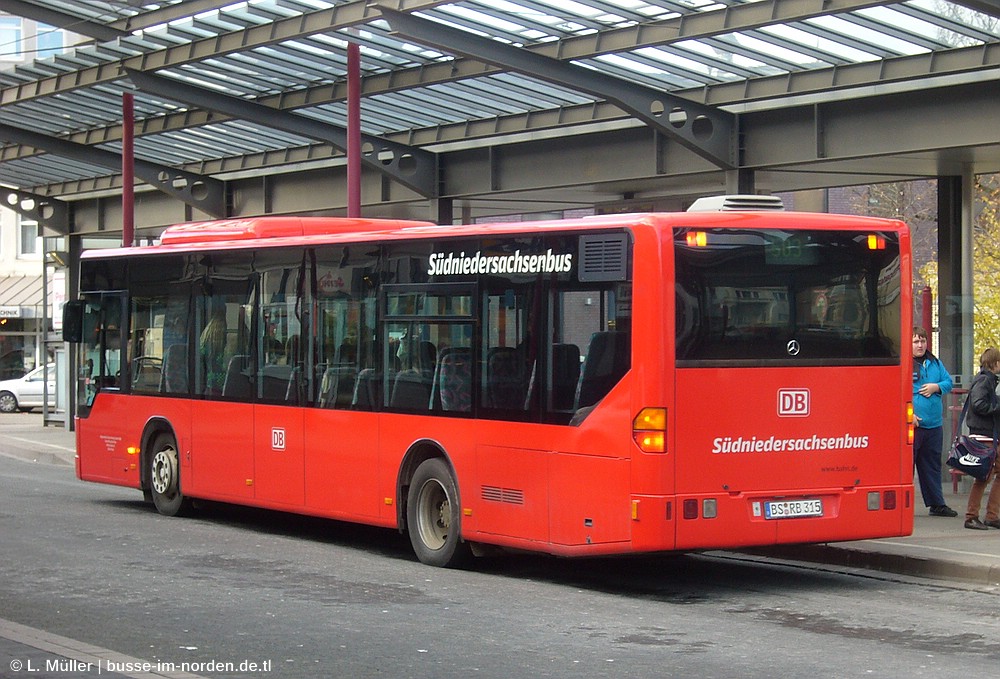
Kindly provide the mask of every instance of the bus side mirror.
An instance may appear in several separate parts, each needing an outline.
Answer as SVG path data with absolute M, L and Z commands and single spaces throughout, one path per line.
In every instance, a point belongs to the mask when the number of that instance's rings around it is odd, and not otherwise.
M 72 300 L 65 303 L 62 310 L 63 316 L 62 334 L 64 342 L 73 343 L 80 343 L 83 339 L 83 316 L 86 303 L 81 300 Z

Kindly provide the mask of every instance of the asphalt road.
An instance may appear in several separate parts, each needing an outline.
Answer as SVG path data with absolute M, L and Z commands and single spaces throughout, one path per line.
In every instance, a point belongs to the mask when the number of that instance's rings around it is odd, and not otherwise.
M 188 676 L 227 677 L 592 677 L 992 677 L 1000 660 L 1000 595 L 986 588 L 775 563 L 729 554 L 578 560 L 519 555 L 478 560 L 469 571 L 432 569 L 415 561 L 406 538 L 392 531 L 214 504 L 203 506 L 193 518 L 167 519 L 156 514 L 137 491 L 77 482 L 69 466 L 0 456 L 0 677 Z M 124 662 L 151 663 L 146 674 Z M 249 662 L 258 662 L 258 672 L 246 671 Z

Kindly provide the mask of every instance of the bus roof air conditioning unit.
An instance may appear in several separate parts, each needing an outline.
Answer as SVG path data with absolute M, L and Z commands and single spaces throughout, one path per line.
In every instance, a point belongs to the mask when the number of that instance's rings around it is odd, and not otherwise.
M 785 209 L 781 198 L 775 196 L 753 195 L 723 195 L 699 198 L 688 208 L 688 212 L 742 211 L 781 211 Z

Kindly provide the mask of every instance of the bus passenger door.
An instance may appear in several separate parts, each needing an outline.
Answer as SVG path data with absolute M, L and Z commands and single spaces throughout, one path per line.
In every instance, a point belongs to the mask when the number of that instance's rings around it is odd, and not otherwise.
M 82 321 L 83 325 L 80 352 L 80 367 L 77 383 L 78 412 L 81 416 L 78 427 L 78 450 L 83 452 L 78 457 L 78 475 L 81 479 L 121 483 L 127 478 L 139 484 L 135 467 L 136 459 L 127 453 L 135 429 L 129 417 L 127 401 L 116 397 L 120 393 L 121 359 L 123 340 L 123 320 L 125 316 L 125 294 L 121 292 L 106 292 L 85 296 Z
M 255 336 L 259 338 L 254 416 L 254 470 L 256 499 L 266 505 L 300 508 L 304 505 L 304 404 L 312 370 L 308 316 L 302 290 L 304 279 L 303 262 L 294 255 L 273 254 L 258 257 L 260 296 L 259 315 L 260 331 Z
M 199 301 L 194 336 L 198 339 L 191 362 L 194 368 L 193 395 L 204 399 L 194 405 L 192 421 L 192 477 L 197 493 L 209 497 L 249 502 L 255 495 L 253 428 L 255 407 L 252 402 L 253 366 L 250 316 L 252 307 L 247 304 L 247 273 L 238 270 L 245 280 L 233 280 L 220 275 L 212 279 L 211 292 Z M 167 344 L 163 361 L 164 371 L 168 378 L 174 350 L 187 354 L 186 346 Z M 215 269 L 222 270 L 222 263 L 214 262 Z M 164 379 L 165 384 L 171 384 L 172 379 Z

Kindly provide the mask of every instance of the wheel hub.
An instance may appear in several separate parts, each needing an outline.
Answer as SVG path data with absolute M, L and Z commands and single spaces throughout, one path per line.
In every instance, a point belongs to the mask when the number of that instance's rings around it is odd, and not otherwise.
M 450 531 L 451 513 L 450 502 L 445 491 L 437 482 L 429 481 L 421 490 L 420 498 L 419 529 L 424 544 L 431 549 L 439 549 L 443 547 L 447 540 Z
M 169 449 L 158 451 L 154 456 L 151 467 L 151 483 L 154 491 L 161 495 L 166 495 L 171 494 L 176 490 L 177 468 L 177 460 L 176 455 L 173 450 Z

